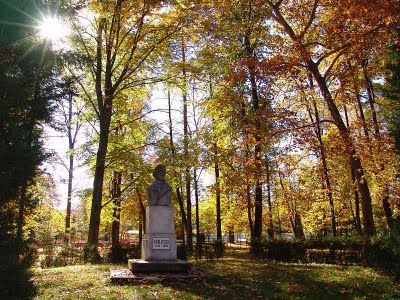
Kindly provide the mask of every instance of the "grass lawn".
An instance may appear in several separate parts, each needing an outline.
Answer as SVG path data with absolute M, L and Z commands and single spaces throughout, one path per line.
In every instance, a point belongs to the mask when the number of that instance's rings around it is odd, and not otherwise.
M 37 299 L 270 299 L 302 298 L 307 299 L 400 299 L 400 285 L 394 283 L 391 278 L 372 269 L 359 266 L 339 266 L 333 265 L 281 263 L 266 261 L 256 261 L 249 259 L 243 252 L 243 255 L 235 255 L 212 261 L 192 261 L 193 267 L 202 272 L 206 275 L 195 279 L 184 279 L 164 282 L 152 281 L 126 285 L 115 285 L 110 282 L 110 268 L 118 268 L 126 266 L 108 265 L 85 265 L 46 269 L 34 269 L 34 280 L 38 290 Z

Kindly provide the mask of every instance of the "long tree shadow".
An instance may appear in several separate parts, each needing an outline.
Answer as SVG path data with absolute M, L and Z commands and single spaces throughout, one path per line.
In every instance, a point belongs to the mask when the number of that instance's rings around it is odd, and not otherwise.
M 195 263 L 195 268 L 204 272 L 205 277 L 192 280 L 183 279 L 172 282 L 163 282 L 162 284 L 171 288 L 186 292 L 189 298 L 219 299 L 294 298 L 321 299 L 352 299 L 356 297 L 380 298 L 386 295 L 388 299 L 400 297 L 399 289 L 394 293 L 387 293 L 385 283 L 373 278 L 357 279 L 357 272 L 364 272 L 362 267 L 354 267 L 315 265 L 289 264 L 253 261 L 246 259 L 239 261 L 235 259 L 225 259 L 217 261 Z

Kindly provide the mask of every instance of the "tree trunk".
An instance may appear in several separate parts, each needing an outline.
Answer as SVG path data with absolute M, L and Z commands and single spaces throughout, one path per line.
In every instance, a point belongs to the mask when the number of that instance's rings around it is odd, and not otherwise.
M 379 136 L 379 124 L 378 124 L 376 111 L 374 105 L 374 94 L 372 82 L 369 77 L 367 70 L 367 60 L 364 60 L 361 64 L 363 71 L 366 89 L 368 97 L 368 100 L 372 114 L 373 121 L 374 127 L 374 132 L 375 136 Z
M 296 211 L 294 217 L 294 232 L 295 238 L 303 240 L 305 239 L 305 236 L 302 223 L 300 214 Z
M 185 43 L 182 39 L 182 46 L 181 50 L 182 54 L 182 71 L 184 83 L 184 88 L 182 91 L 183 104 L 184 138 L 184 160 L 186 164 L 185 175 L 186 198 L 187 214 L 187 249 L 191 252 L 193 249 L 192 231 L 191 202 L 191 179 L 189 161 L 189 151 L 188 147 L 189 142 L 188 129 L 188 110 L 187 105 L 188 105 L 187 101 L 186 80 L 186 54 Z
M 251 198 L 250 187 L 248 183 L 246 186 L 246 193 L 247 207 L 247 211 L 249 226 L 251 236 L 251 240 L 255 239 L 254 238 L 254 231 L 253 226 L 252 213 L 251 208 L 252 210 Z
M 142 199 L 142 195 L 138 189 L 136 187 L 136 191 L 138 198 L 139 203 L 142 219 L 141 217 L 143 224 L 143 232 L 146 233 L 146 226 L 145 228 L 146 220 L 146 210 Z
M 329 174 L 326 158 L 325 148 L 323 143 L 322 136 L 322 130 L 321 130 L 319 114 L 317 106 L 315 100 L 313 100 L 313 104 L 316 121 L 316 132 L 317 138 L 319 145 L 319 149 L 322 166 L 323 172 L 323 176 L 325 184 L 328 201 L 330 208 L 331 224 L 332 232 L 333 236 L 337 236 L 336 222 L 336 218 L 334 204 L 333 200 L 332 189 Z M 311 118 L 311 113 L 310 116 Z
M 138 223 L 139 231 L 139 242 L 138 240 L 139 249 L 141 249 L 141 247 L 143 239 L 143 232 L 144 234 L 143 227 L 143 216 L 142 212 L 140 212 L 139 217 L 139 225 Z
M 71 127 L 73 114 L 72 108 L 72 94 L 70 94 L 68 100 L 69 104 L 68 111 L 68 119 L 67 132 L 69 143 L 69 160 L 68 179 L 67 202 L 67 206 L 65 224 L 66 243 L 69 243 L 70 237 L 70 232 L 71 208 L 72 194 L 73 182 L 74 160 L 74 154 L 73 152 L 75 144 L 75 141 L 72 135 Z
M 70 221 L 71 219 L 71 211 L 72 191 L 73 177 L 74 159 L 74 155 L 70 153 L 69 157 L 69 161 L 68 180 L 67 201 L 66 219 L 65 230 L 66 238 L 66 242 L 69 243 L 69 239 L 71 223 Z
M 354 171 L 358 190 L 361 197 L 364 229 L 367 235 L 371 235 L 375 233 L 375 227 L 373 219 L 372 202 L 368 185 L 360 159 L 355 149 L 349 132 L 343 121 L 338 109 L 334 101 L 331 93 L 327 85 L 326 78 L 322 76 L 318 68 L 318 64 L 313 61 L 311 55 L 302 41 L 303 36 L 297 36 L 295 32 L 280 12 L 279 5 L 276 6 L 271 3 L 269 3 L 270 8 L 272 9 L 275 15 L 275 19 L 282 25 L 284 30 L 288 35 L 292 41 L 294 46 L 304 62 L 305 62 L 310 73 L 312 74 L 318 85 L 323 98 L 328 107 L 332 119 L 336 125 L 350 159 L 351 166 Z
M 388 189 L 387 189 L 383 198 L 382 199 L 382 203 L 386 219 L 388 227 L 391 228 L 395 227 L 394 226 L 394 223 L 392 210 L 389 202 L 389 198 Z
M 354 192 L 355 212 L 355 217 L 354 221 L 355 225 L 355 228 L 358 234 L 362 234 L 361 222 L 360 213 L 360 206 L 359 195 L 356 186 L 356 182 L 354 170 L 352 169 L 350 164 L 351 175 L 353 188 Z M 349 122 L 347 110 L 346 106 L 344 106 L 345 117 L 346 121 L 347 127 L 349 127 Z
M 313 75 L 321 91 L 323 97 L 327 105 L 333 120 L 337 126 L 338 130 L 350 159 L 351 166 L 354 171 L 358 190 L 361 197 L 363 218 L 364 231 L 367 235 L 371 235 L 375 233 L 375 227 L 373 219 L 372 205 L 372 201 L 368 185 L 360 159 L 355 149 L 348 130 L 344 123 L 336 105 L 328 88 L 325 80 L 320 73 L 316 64 L 311 59 L 307 60 L 307 65 L 310 71 Z
M 365 117 L 361 101 L 360 96 L 360 92 L 359 87 L 357 81 L 357 79 L 354 75 L 353 82 L 354 90 L 358 107 L 360 113 L 360 117 L 361 119 L 364 132 L 365 135 L 368 140 L 369 138 L 369 133 Z
M 93 246 L 97 245 L 99 235 L 100 217 L 102 205 L 102 200 L 103 186 L 105 167 L 105 160 L 107 152 L 109 134 L 109 130 L 111 118 L 111 112 L 112 111 L 108 110 L 104 117 L 103 123 L 100 119 L 100 137 L 96 160 L 95 177 L 94 175 L 93 193 L 89 229 L 88 240 L 88 244 Z
M 261 239 L 262 233 L 262 200 L 263 200 L 261 180 L 261 155 L 262 157 L 261 148 L 261 138 L 260 133 L 261 125 L 258 116 L 256 116 L 255 125 L 255 133 L 254 140 L 255 138 L 254 155 L 256 168 L 255 187 L 255 200 L 254 205 L 255 209 L 254 214 L 254 239 Z M 250 62 L 248 65 L 250 83 L 251 87 L 251 91 L 252 109 L 256 114 L 259 110 L 259 98 L 257 89 L 256 76 L 256 71 L 254 63 Z M 245 51 L 249 59 L 254 59 L 253 54 L 254 54 L 250 44 L 249 38 L 246 36 L 243 37 Z
M 195 199 L 195 212 L 196 230 L 196 243 L 199 243 L 200 237 L 200 232 L 199 213 L 199 199 L 198 186 L 197 171 L 195 167 L 194 169 L 194 181 Z
M 111 195 L 113 199 L 113 205 L 114 203 L 113 212 L 112 230 L 111 237 L 111 241 L 112 247 L 119 247 L 120 243 L 119 241 L 120 229 L 120 224 L 121 202 L 121 186 L 122 176 L 120 172 L 118 172 L 114 171 L 112 182 L 112 190 Z
M 364 77 L 368 98 L 369 103 L 372 114 L 373 121 L 374 127 L 374 133 L 376 138 L 380 139 L 380 134 L 379 125 L 377 120 L 377 116 L 374 99 L 375 99 L 373 87 L 373 83 L 369 77 L 367 70 L 367 60 L 365 60 L 361 63 L 363 71 Z M 380 184 L 383 191 L 382 201 L 382 205 L 385 215 L 388 228 L 393 228 L 394 224 L 393 219 L 393 213 L 389 201 L 389 189 L 387 183 Z M 384 163 L 381 163 L 381 172 L 384 171 L 385 167 Z
M 172 113 L 171 100 L 170 96 L 170 92 L 168 89 L 168 104 L 169 126 L 169 132 L 170 142 L 171 154 L 173 158 L 173 161 L 175 161 L 175 148 L 173 138 L 173 132 Z M 183 235 L 183 243 L 185 243 L 184 239 L 184 235 L 187 230 L 187 222 L 186 215 L 183 202 L 182 195 L 178 186 L 176 189 L 177 198 L 180 209 L 181 218 L 181 222 Z M 175 178 L 179 178 L 179 182 L 181 182 L 181 180 L 180 176 L 176 170 L 174 165 L 174 176 Z
M 217 239 L 218 241 L 222 241 L 222 233 L 221 214 L 221 206 L 220 185 L 220 176 L 219 169 L 218 150 L 217 145 L 218 144 L 214 143 L 214 161 L 215 181 L 216 202 L 216 221 Z
M 103 57 L 102 53 L 103 33 L 105 23 L 105 19 L 101 19 L 99 23 L 98 36 L 97 34 L 96 62 L 95 87 L 99 113 L 100 132 L 98 149 L 97 151 L 95 172 L 93 186 L 93 191 L 88 238 L 88 251 L 91 251 L 97 248 L 99 233 L 100 219 L 102 204 L 103 185 L 105 168 L 105 160 L 107 152 L 109 134 L 112 112 L 112 95 L 110 83 L 111 78 L 106 78 L 105 83 L 106 81 L 105 97 L 103 97 L 102 85 L 103 67 L 102 69 Z M 94 259 L 96 259 L 99 253 L 89 253 L 88 255 Z M 106 74 L 106 77 L 110 77 L 112 74 Z
M 268 212 L 268 225 L 267 233 L 270 238 L 273 238 L 274 236 L 274 232 L 273 219 L 272 210 L 271 191 L 271 171 L 269 162 L 267 157 L 266 162 L 267 188 L 267 192 Z
M 140 254 L 142 251 L 142 247 L 141 247 L 143 239 L 143 234 L 146 233 L 146 226 L 145 228 L 146 220 L 146 216 L 145 207 L 142 200 L 142 196 L 138 188 L 136 188 L 136 192 L 138 199 L 140 209 L 139 224 L 139 244 Z
M 233 228 L 230 228 L 228 232 L 228 239 L 229 243 L 234 244 L 235 242 L 234 236 L 234 232 Z

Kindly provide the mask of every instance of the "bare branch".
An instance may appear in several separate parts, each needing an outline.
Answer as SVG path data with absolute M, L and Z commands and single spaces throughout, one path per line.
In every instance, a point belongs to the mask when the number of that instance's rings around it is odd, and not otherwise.
M 136 183 L 136 181 L 142 176 L 138 176 L 138 177 L 130 182 L 121 192 L 122 193 L 123 193 L 130 187 L 134 184 Z M 112 197 L 102 205 L 101 208 L 102 209 L 106 206 L 111 202 L 117 198 L 118 197 Z M 121 201 L 126 199 L 126 197 L 131 193 L 128 193 L 128 194 L 124 196 L 121 200 Z
M 327 77 L 337 61 L 340 57 L 341 56 L 343 55 L 346 49 L 345 48 L 343 49 L 337 54 L 323 76 L 325 78 Z

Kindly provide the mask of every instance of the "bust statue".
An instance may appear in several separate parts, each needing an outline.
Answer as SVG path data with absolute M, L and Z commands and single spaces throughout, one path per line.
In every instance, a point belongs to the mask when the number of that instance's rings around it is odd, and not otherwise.
M 148 206 L 171 206 L 171 199 L 172 189 L 170 185 L 165 181 L 166 170 L 165 166 L 161 165 L 157 165 L 153 172 L 153 177 L 154 175 L 155 181 L 147 188 Z

